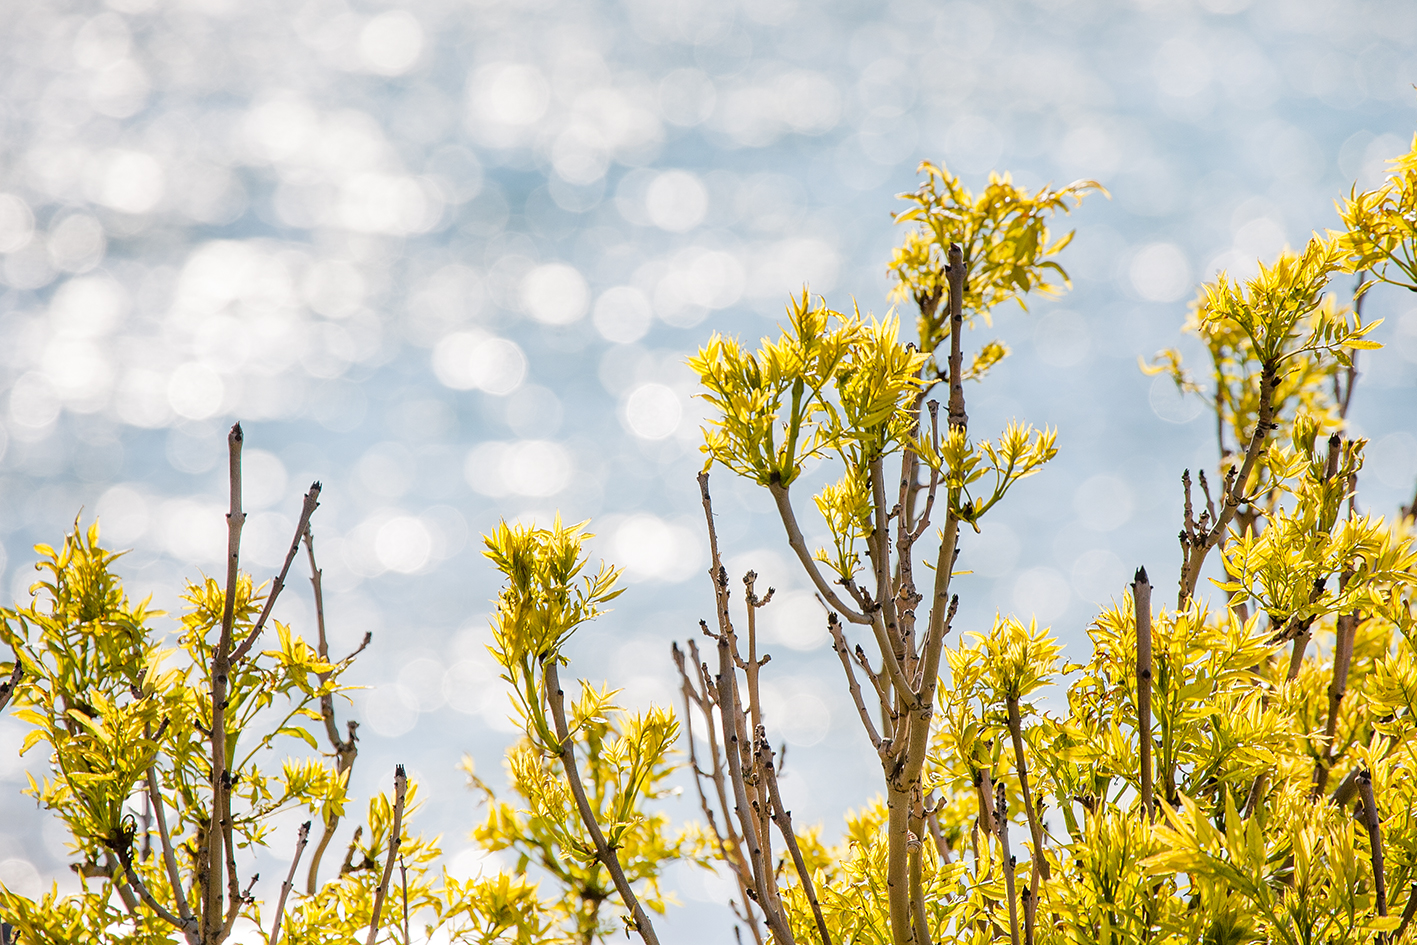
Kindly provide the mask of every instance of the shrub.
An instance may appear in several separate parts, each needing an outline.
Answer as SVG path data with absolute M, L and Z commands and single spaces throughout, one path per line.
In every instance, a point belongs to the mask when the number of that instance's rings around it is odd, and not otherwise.
M 239 572 L 241 428 L 231 436 L 232 504 L 227 582 L 192 585 L 177 652 L 156 649 L 146 606 L 127 601 L 93 525 L 43 555 L 34 601 L 3 613 L 3 638 L 17 653 L 4 695 L 51 753 L 53 775 L 29 788 L 72 832 L 84 892 L 35 903 L 0 889 L 0 907 L 23 941 L 221 942 L 242 915 L 294 942 L 409 941 L 411 914 L 448 941 L 542 943 L 606 939 L 617 927 L 600 909 L 615 894 L 625 927 L 654 944 L 662 867 L 680 857 L 725 871 L 738 886 L 731 908 L 754 941 L 926 945 L 931 942 L 1328 942 L 1409 940 L 1417 899 L 1417 656 L 1413 635 L 1413 508 L 1392 522 L 1357 507 L 1365 441 L 1345 435 L 1360 350 L 1376 347 L 1360 306 L 1379 281 L 1417 291 L 1417 140 L 1384 186 L 1342 204 L 1344 231 L 1317 236 L 1237 282 L 1222 274 L 1198 294 L 1188 325 L 1209 351 L 1202 382 L 1170 350 L 1150 367 L 1211 404 L 1222 441 L 1215 475 L 1183 473 L 1182 559 L 1175 607 L 1155 606 L 1146 569 L 1088 628 L 1094 651 L 1085 664 L 1065 664 L 1049 630 L 1011 614 L 952 641 L 959 530 L 988 528 L 988 513 L 1056 454 L 1057 432 L 1013 423 L 990 439 L 970 433 L 966 390 L 1009 352 L 994 341 L 965 357 L 965 329 L 988 323 L 999 305 L 1067 286 L 1051 221 L 1097 184 L 1027 192 L 997 175 L 979 195 L 933 164 L 897 219 L 909 228 L 890 265 L 897 301 L 915 306 L 914 323 L 835 310 L 806 291 L 791 301 L 781 334 L 755 348 L 715 334 L 691 361 L 711 409 L 700 487 L 711 551 L 715 619 L 682 648 L 674 646 L 686 717 L 700 715 L 706 739 L 665 708 L 621 714 L 610 690 L 585 684 L 568 710 L 559 677 L 565 640 L 618 594 L 613 566 L 587 573 L 583 525 L 501 526 L 486 538 L 488 556 L 506 578 L 493 621 L 494 646 L 526 737 L 507 753 L 515 806 L 487 789 L 489 817 L 473 834 L 485 848 L 516 853 L 512 873 L 465 883 L 430 873 L 437 848 L 406 830 L 415 788 L 397 771 L 393 797 L 376 797 L 337 877 L 318 883 L 318 861 L 343 810 L 355 730 L 340 738 L 332 706 L 352 657 L 332 662 L 320 626 L 315 648 L 269 617 L 303 539 L 321 608 L 310 521 L 320 488 L 312 487 L 282 572 L 263 592 Z M 717 465 L 770 491 L 788 545 L 814 587 L 864 733 L 880 758 L 882 797 L 849 816 L 838 846 L 796 828 L 783 806 L 759 682 L 765 666 L 755 615 L 772 601 L 749 572 L 738 586 L 720 562 L 708 474 Z M 266 922 L 239 884 L 238 852 L 267 841 L 270 817 L 302 805 L 323 827 L 304 891 L 285 909 L 310 826 L 302 828 L 282 896 Z M 648 804 L 664 792 L 681 723 L 704 822 L 677 836 Z M 841 476 L 810 497 L 830 536 L 828 547 L 810 548 L 799 521 L 801 475 L 807 462 L 828 462 Z M 264 773 L 257 754 L 284 738 L 315 746 L 322 727 L 333 753 Z M 1219 562 L 1218 600 L 1199 596 L 1205 562 Z M 1358 272 L 1350 305 L 1331 285 Z

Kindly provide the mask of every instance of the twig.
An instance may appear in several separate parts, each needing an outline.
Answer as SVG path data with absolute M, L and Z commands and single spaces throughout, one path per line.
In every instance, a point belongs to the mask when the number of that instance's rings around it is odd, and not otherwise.
M 1245 488 L 1265 445 L 1269 432 L 1276 426 L 1273 422 L 1275 407 L 1273 399 L 1280 380 L 1277 366 L 1271 363 L 1263 365 L 1261 371 L 1259 408 L 1255 427 L 1238 473 L 1231 467 L 1219 515 L 1205 532 L 1187 541 L 1183 538 L 1184 554 L 1178 599 L 1178 609 L 1184 609 L 1187 602 L 1194 594 L 1206 556 L 1211 549 L 1221 541 L 1239 506 L 1245 502 Z
M 833 640 L 833 648 L 838 655 L 845 671 L 851 696 L 874 749 L 879 753 L 882 748 L 882 741 L 864 703 L 851 663 L 847 644 L 838 617 L 834 613 L 828 615 L 828 628 Z
M 1137 638 L 1137 678 L 1138 692 L 1137 703 L 1140 750 L 1140 778 L 1142 807 L 1149 821 L 1152 817 L 1153 772 L 1152 767 L 1151 713 L 1153 663 L 1150 602 L 1151 589 L 1145 568 L 1137 569 L 1132 587 Z
M 147 888 L 134 868 L 132 863 L 130 845 L 124 842 L 112 843 L 106 842 L 117 856 L 131 887 L 148 907 L 164 921 L 185 933 L 189 941 L 197 941 L 194 937 L 198 927 L 197 919 L 190 917 L 184 918 L 174 914 L 159 902 Z
M 1408 900 L 1401 916 L 1401 923 L 1391 939 L 1392 942 L 1401 942 L 1406 929 L 1417 912 L 1417 882 L 1413 882 L 1411 886 Z
M 1050 879 L 1050 870 L 1044 858 L 1042 828 L 1035 811 L 1028 778 L 1028 770 L 1021 730 L 1021 721 L 1018 696 L 1010 694 L 1006 698 L 1009 728 L 1014 749 L 1024 806 L 1033 845 L 1033 858 L 1038 864 L 1044 880 Z
M 598 858 L 610 874 L 625 907 L 630 910 L 635 929 L 647 945 L 658 945 L 658 939 L 648 916 L 636 897 L 625 875 L 617 854 L 607 843 L 589 803 L 574 755 L 574 743 L 568 728 L 564 703 L 564 693 L 561 689 L 557 669 L 557 657 L 553 654 L 543 662 L 547 697 L 550 704 L 556 735 L 560 743 L 560 759 L 581 819 L 591 836 Z
M 1316 762 L 1314 794 L 1321 795 L 1325 788 L 1332 760 L 1333 744 L 1336 737 L 1338 719 L 1342 701 L 1345 695 L 1356 633 L 1357 618 L 1355 614 L 1339 614 L 1336 621 L 1336 637 L 1334 653 L 1333 679 L 1329 688 L 1329 708 L 1325 731 L 1323 756 Z
M 260 615 L 252 630 L 232 656 L 232 662 L 238 662 L 245 657 L 259 637 L 285 584 L 285 580 L 295 556 L 298 552 L 301 540 L 306 534 L 311 517 L 319 504 L 318 500 L 321 490 L 321 484 L 316 480 L 304 497 L 301 515 L 282 567 L 271 587 Z
M 1007 804 L 1007 796 L 1004 782 L 1000 781 L 996 786 L 997 833 L 1001 846 L 1001 853 L 1009 910 L 1011 938 L 1012 945 L 1019 945 L 1019 926 L 1018 922 L 1015 869 L 1015 862 L 1010 853 L 1008 829 Z
M 299 829 L 296 850 L 286 879 L 282 885 L 276 908 L 272 931 L 269 941 L 269 945 L 279 945 L 279 935 L 283 919 L 284 910 L 288 895 L 293 886 L 297 866 L 307 844 L 311 821 L 305 821 Z
M 205 829 L 209 835 L 198 870 L 203 879 L 202 940 L 207 943 L 217 940 L 222 924 L 222 885 L 224 863 L 223 798 L 230 785 L 226 764 L 225 713 L 231 663 L 230 655 L 233 637 L 235 600 L 238 586 L 240 539 L 245 517 L 242 507 L 242 478 L 241 457 L 244 435 L 238 422 L 228 434 L 230 505 L 227 516 L 228 532 L 227 569 L 225 599 L 219 640 L 213 654 L 211 669 L 211 702 L 212 722 L 210 731 L 212 812 Z
M 171 841 L 165 815 L 164 806 L 158 785 L 155 765 L 150 765 L 146 772 L 147 790 L 158 828 L 160 844 L 168 877 L 179 912 L 183 920 L 192 920 L 191 909 L 183 890 L 180 872 Z
M 1376 907 L 1379 917 L 1387 916 L 1387 905 L 1384 860 L 1379 816 L 1374 797 L 1371 774 L 1367 769 L 1359 773 L 1357 780 L 1359 792 L 1362 800 L 1364 819 L 1369 834 L 1375 889 Z
M 384 902 L 401 842 L 401 823 L 407 791 L 407 780 L 404 765 L 398 764 L 395 771 L 395 799 L 391 829 L 386 858 L 380 883 L 376 889 L 369 932 L 365 945 L 374 945 L 381 921 L 381 915 Z
M 401 880 L 403 915 L 403 932 L 405 945 L 411 942 L 409 931 L 409 918 L 407 872 L 406 865 L 401 853 L 399 859 L 399 867 Z M 277 945 L 277 943 L 271 943 L 271 945 Z
M 780 796 L 773 760 L 773 753 L 761 726 L 758 731 L 758 753 L 760 757 L 760 768 L 763 772 L 772 805 L 773 820 L 782 835 L 791 855 L 816 922 L 822 945 L 831 945 L 831 939 L 817 897 L 812 877 L 806 865 L 793 831 L 790 811 L 786 810 Z
M 340 739 L 336 722 L 332 694 L 324 691 L 320 698 L 321 714 L 328 739 L 335 754 L 337 775 L 345 775 L 351 768 L 357 757 L 357 720 L 347 720 L 348 739 Z M 306 545 L 316 612 L 318 640 L 317 652 L 322 662 L 329 664 L 329 653 L 324 611 L 322 584 L 322 569 L 318 568 L 313 545 L 313 530 L 307 521 L 303 537 Z M 306 893 L 313 896 L 318 890 L 318 871 L 323 855 L 339 824 L 340 817 L 332 812 L 324 822 L 322 835 L 313 853 L 308 872 Z M 347 663 L 367 646 L 373 635 L 367 631 L 361 645 L 342 662 Z M 326 685 L 332 673 L 332 670 L 316 675 L 322 687 Z

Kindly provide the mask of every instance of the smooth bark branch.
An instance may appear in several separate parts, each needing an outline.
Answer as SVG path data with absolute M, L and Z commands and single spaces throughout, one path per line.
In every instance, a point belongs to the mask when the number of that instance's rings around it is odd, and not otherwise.
M 875 598 L 884 624 L 885 635 L 891 646 L 897 664 L 904 665 L 908 657 L 896 607 L 895 592 L 892 586 L 890 554 L 889 515 L 884 480 L 883 459 L 878 456 L 868 465 L 873 498 L 874 530 L 867 542 L 874 568 L 876 584 Z
M 1417 882 L 1413 882 L 1411 886 L 1408 900 L 1401 916 L 1401 923 L 1391 939 L 1392 942 L 1401 942 L 1408 926 L 1417 912 Z
M 340 739 L 334 710 L 333 695 L 325 691 L 320 698 L 321 714 L 328 739 L 335 754 L 337 775 L 344 776 L 351 768 L 358 754 L 357 735 L 358 721 L 347 720 L 348 739 Z M 322 570 L 318 567 L 314 550 L 312 530 L 308 522 L 303 535 L 306 546 L 315 605 L 318 639 L 317 651 L 322 662 L 329 664 L 329 652 L 323 601 Z M 318 889 L 318 871 L 323 856 L 340 822 L 339 815 L 331 813 L 324 823 L 321 837 L 312 856 L 308 871 L 306 889 L 307 895 L 315 895 Z M 372 639 L 372 634 L 367 631 L 361 645 L 346 659 L 346 663 L 365 648 Z M 327 683 L 332 673 L 333 669 L 316 675 L 322 687 Z
M 950 377 L 950 388 L 948 422 L 950 429 L 967 427 L 968 418 L 965 409 L 963 390 L 962 345 L 962 305 L 967 275 L 964 264 L 962 248 L 958 243 L 951 243 L 948 253 L 948 278 L 950 289 L 951 350 L 949 363 Z
M 787 533 L 789 545 L 797 556 L 817 590 L 831 605 L 840 614 L 851 623 L 865 625 L 873 623 L 872 618 L 846 605 L 824 578 L 807 545 L 790 502 L 788 488 L 772 482 L 769 488 Z M 708 474 L 701 471 L 699 479 L 706 503 Z
M 950 860 L 950 849 L 944 838 L 938 821 L 937 810 L 937 800 L 933 789 L 925 796 L 925 810 L 926 822 L 942 864 L 948 864 Z
M 228 537 L 226 587 L 220 636 L 213 654 L 211 670 L 211 751 L 210 782 L 212 801 L 211 816 L 206 826 L 208 841 L 201 849 L 204 861 L 198 864 L 203 876 L 202 941 L 209 943 L 217 941 L 223 926 L 222 892 L 224 863 L 224 797 L 230 786 L 226 765 L 225 714 L 231 664 L 230 656 L 233 639 L 235 599 L 238 585 L 240 541 L 245 515 L 242 509 L 242 474 L 241 459 L 244 435 L 239 422 L 231 428 L 228 436 L 230 507 L 227 515 Z
M 1362 770 L 1357 777 L 1357 784 L 1364 810 L 1364 820 L 1369 834 L 1375 889 L 1376 907 L 1379 917 L 1387 916 L 1387 905 L 1384 860 L 1379 816 L 1375 801 L 1370 771 Z
M 773 811 L 773 820 L 778 828 L 791 855 L 816 922 L 822 945 L 831 945 L 831 939 L 817 897 L 814 883 L 795 837 L 791 821 L 791 812 L 785 809 L 779 792 L 772 751 L 764 734 L 760 741 L 761 769 L 765 777 Z
M 1316 763 L 1314 795 L 1321 795 L 1325 789 L 1330 767 L 1339 714 L 1346 689 L 1356 631 L 1357 613 L 1339 615 L 1336 621 L 1336 637 L 1334 655 L 1333 679 L 1329 688 L 1329 706 L 1325 732 L 1323 757 Z
M 1151 623 L 1151 587 L 1144 567 L 1137 569 L 1132 587 L 1137 641 L 1137 704 L 1140 753 L 1140 791 L 1143 810 L 1149 822 L 1153 814 L 1152 800 L 1153 786 L 1151 719 L 1152 706 L 1153 654 Z
M 547 694 L 560 747 L 560 759 L 581 819 L 590 834 L 600 861 L 610 874 L 625 907 L 630 910 L 636 930 L 647 945 L 658 945 L 658 939 L 649 918 L 640 904 L 626 878 L 616 853 L 607 843 L 589 803 L 574 755 L 574 743 L 567 725 L 563 691 L 560 686 L 556 663 L 557 658 L 553 655 L 543 663 Z M 373 945 L 372 937 L 367 945 Z
M 1033 845 L 1033 858 L 1044 880 L 1050 879 L 1050 869 L 1043 854 L 1043 830 L 1036 813 L 1028 776 L 1028 769 L 1021 729 L 1021 721 L 1018 698 L 1011 695 L 1006 698 L 1010 734 L 1014 749 L 1024 806 Z
M 161 851 L 175 902 L 184 921 L 192 919 L 192 913 L 183 888 L 180 871 L 171 841 L 159 788 L 155 765 L 149 765 L 146 775 L 147 792 L 158 828 Z
M 286 900 L 294 884 L 294 879 L 299 861 L 307 844 L 311 821 L 305 821 L 299 830 L 295 854 L 292 860 L 288 876 L 282 885 L 276 908 L 269 945 L 279 945 L 279 939 Z
M 1261 369 L 1260 398 L 1257 420 L 1240 470 L 1229 482 L 1218 516 L 1199 541 L 1187 547 L 1178 596 L 1178 609 L 1184 609 L 1188 600 L 1193 597 L 1207 553 L 1221 541 L 1239 506 L 1244 503 L 1246 486 L 1265 444 L 1268 434 L 1274 427 L 1274 395 L 1280 380 L 1276 365 L 1266 364 Z
M 851 697 L 874 749 L 879 753 L 882 748 L 882 741 L 866 707 L 850 660 L 848 645 L 836 614 L 828 614 L 828 629 L 833 641 L 833 649 L 838 655 L 845 672 Z
M 1000 781 L 996 786 L 996 803 L 998 835 L 1001 847 L 1001 864 L 1003 868 L 1008 902 L 1012 945 L 1019 945 L 1019 928 L 1017 906 L 1015 863 L 1010 851 L 1009 842 L 1007 797 L 1004 783 Z
M 114 849 L 130 886 L 142 900 L 159 918 L 185 933 L 189 941 L 193 941 L 198 927 L 197 919 L 190 917 L 184 918 L 174 914 L 159 902 L 147 888 L 133 866 L 130 849 L 122 844 L 114 846 Z
M 381 915 L 401 841 L 402 818 L 407 791 L 407 780 L 404 765 L 398 764 L 395 771 L 395 798 L 392 823 L 384 867 L 380 883 L 375 892 L 370 927 L 365 945 L 374 945 L 381 922 Z
M 928 917 L 926 912 L 923 885 L 923 843 L 917 834 L 913 832 L 908 839 L 909 857 L 909 866 L 913 929 L 913 937 L 916 945 L 933 945 L 929 932 Z
M 319 504 L 318 500 L 321 490 L 321 485 L 318 481 L 313 483 L 304 497 L 301 516 L 281 569 L 271 587 L 260 615 L 254 627 L 232 656 L 232 662 L 238 662 L 246 656 L 256 642 L 272 612 L 277 599 L 284 588 L 287 575 L 309 526 L 310 519 Z

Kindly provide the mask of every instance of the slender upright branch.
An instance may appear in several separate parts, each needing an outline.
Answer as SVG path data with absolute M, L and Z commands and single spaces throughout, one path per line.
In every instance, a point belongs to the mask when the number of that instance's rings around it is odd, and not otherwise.
M 372 910 L 371 923 L 365 945 L 374 945 L 381 922 L 382 910 L 401 842 L 402 818 L 407 791 L 407 778 L 404 765 L 398 764 L 395 771 L 395 801 L 386 857 L 380 883 L 376 890 Z
M 1207 553 L 1221 541 L 1239 506 L 1247 501 L 1246 490 L 1249 479 L 1264 448 L 1269 432 L 1277 426 L 1273 421 L 1275 410 L 1274 398 L 1280 379 L 1277 366 L 1271 363 L 1262 365 L 1258 417 L 1239 472 L 1230 476 L 1218 516 L 1208 529 L 1187 546 L 1179 584 L 1178 609 L 1183 609 L 1194 594 Z
M 293 886 L 295 875 L 299 861 L 307 844 L 311 821 L 305 821 L 299 829 L 295 853 L 286 879 L 282 885 L 279 897 L 277 902 L 271 935 L 269 939 L 269 945 L 279 945 L 279 936 L 283 919 L 286 900 Z
M 791 855 L 805 894 L 812 909 L 822 945 L 831 945 L 831 938 L 817 897 L 813 879 L 806 865 L 795 836 L 791 821 L 791 812 L 785 809 L 779 791 L 772 750 L 764 732 L 758 739 L 759 766 L 764 775 L 772 805 L 773 821 L 778 828 Z
M 1358 619 L 1356 613 L 1339 615 L 1336 620 L 1336 637 L 1334 653 L 1333 679 L 1329 688 L 1329 705 L 1325 731 L 1323 756 L 1316 762 L 1314 795 L 1322 794 L 1325 789 L 1333 754 L 1339 714 L 1346 691 Z
M 1137 645 L 1137 694 L 1138 732 L 1140 748 L 1140 791 L 1142 807 L 1149 821 L 1153 815 L 1152 799 L 1153 785 L 1151 725 L 1153 664 L 1151 620 L 1151 588 L 1145 568 L 1141 567 L 1136 571 L 1132 588 L 1133 592 Z
M 1379 815 L 1373 791 L 1371 773 L 1366 769 L 1358 774 L 1357 783 L 1363 806 L 1364 821 L 1369 834 L 1375 890 L 1376 907 L 1379 917 L 1387 916 L 1387 904 L 1384 859 Z
M 231 787 L 227 765 L 225 712 L 230 675 L 236 596 L 239 578 L 240 539 L 245 517 L 242 507 L 242 475 L 241 458 L 244 435 L 239 422 L 231 428 L 228 436 L 230 507 L 227 515 L 228 531 L 227 569 L 224 605 L 219 639 L 212 658 L 211 673 L 210 782 L 212 802 L 211 816 L 206 826 L 208 837 L 198 869 L 203 884 L 202 941 L 208 943 L 217 941 L 223 925 L 222 895 L 224 859 L 225 796 Z
M 301 543 L 308 530 L 311 517 L 319 504 L 318 500 L 322 486 L 317 480 L 312 485 L 304 497 L 301 516 L 290 544 L 283 564 L 268 593 L 261 613 L 253 628 L 232 656 L 232 662 L 238 662 L 247 655 L 259 637 L 285 584 L 285 580 Z
M 161 795 L 155 765 L 149 765 L 146 774 L 146 786 L 149 799 L 159 831 L 159 839 L 165 867 L 175 903 L 183 920 L 190 920 L 193 916 L 184 891 L 179 868 L 170 836 L 165 815 L 164 805 Z
M 860 718 L 874 749 L 879 753 L 882 748 L 882 740 L 864 703 L 860 688 L 851 665 L 849 647 L 836 614 L 832 613 L 828 615 L 828 629 L 833 641 L 833 649 L 837 653 L 845 671 L 851 696 Z
M 1015 861 L 1010 852 L 1007 809 L 1007 796 L 1004 783 L 1000 781 L 996 786 L 996 804 L 998 835 L 1001 847 L 1001 864 L 1003 869 L 1008 903 L 1012 945 L 1019 945 L 1019 925 L 1018 920 L 1015 869 Z
M 1033 845 L 1033 858 L 1044 880 L 1050 879 L 1050 869 L 1044 856 L 1042 826 L 1037 816 L 1029 782 L 1028 769 L 1021 729 L 1021 721 L 1018 696 L 1008 694 L 1006 701 L 1010 734 L 1014 749 L 1024 806 Z
M 335 755 L 337 775 L 346 777 L 358 754 L 357 735 L 358 721 L 347 720 L 348 734 L 346 739 L 340 739 L 334 709 L 333 694 L 326 690 L 320 696 L 321 715 L 328 739 Z M 317 635 L 317 651 L 322 663 L 330 664 L 323 600 L 322 570 L 318 567 L 314 550 L 312 529 L 308 522 L 303 535 L 306 546 L 316 613 Z M 318 871 L 324 853 L 332 839 L 341 818 L 332 811 L 324 822 L 322 834 L 313 853 L 308 872 L 306 889 L 307 895 L 314 895 L 318 889 Z M 333 668 L 317 675 L 320 685 L 324 688 L 333 673 Z M 363 650 L 372 639 L 372 633 L 366 633 L 361 645 L 344 663 Z
M 560 748 L 560 759 L 580 817 L 591 837 L 599 860 L 610 874 L 623 903 L 631 913 L 635 928 L 646 945 L 658 945 L 658 938 L 648 916 L 636 897 L 625 875 L 617 854 L 608 844 L 590 806 L 574 755 L 574 742 L 569 731 L 564 703 L 564 693 L 560 687 L 557 669 L 557 658 L 553 653 L 542 663 L 545 674 L 547 695 Z

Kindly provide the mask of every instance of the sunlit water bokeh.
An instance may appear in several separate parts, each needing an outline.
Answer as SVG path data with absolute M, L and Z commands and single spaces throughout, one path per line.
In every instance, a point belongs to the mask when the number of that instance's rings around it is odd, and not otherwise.
M 699 405 L 683 359 L 715 329 L 757 338 L 804 282 L 836 304 L 885 311 L 893 194 L 912 188 L 920 159 L 944 160 L 976 187 L 997 167 L 1030 187 L 1095 177 L 1109 189 L 1060 224 L 1079 230 L 1064 258 L 1076 287 L 1058 300 L 998 313 L 993 330 L 1015 353 L 970 395 L 971 429 L 986 435 L 1014 416 L 1059 428 L 1060 457 L 965 539 L 958 633 L 986 626 L 996 610 L 1035 614 L 1084 659 L 1088 619 L 1144 563 L 1162 588 L 1176 571 L 1180 469 L 1215 464 L 1209 415 L 1135 364 L 1177 339 L 1193 285 L 1224 267 L 1235 273 L 1337 222 L 1333 198 L 1376 182 L 1417 126 L 1417 8 L 1408 3 L 1298 0 L 802 3 L 795 0 L 577 2 L 263 3 L 232 0 L 57 2 L 0 4 L 0 567 L 10 596 L 27 599 L 34 542 L 56 542 L 81 509 L 120 547 L 130 592 L 175 611 L 182 579 L 219 571 L 224 548 L 224 432 L 238 418 L 247 430 L 245 560 L 260 577 L 277 567 L 310 481 L 325 484 L 315 522 L 335 651 L 375 635 L 349 678 L 366 687 L 341 714 L 363 722 L 353 793 L 386 788 L 399 761 L 423 784 L 416 828 L 441 835 L 455 872 L 480 868 L 465 835 L 481 814 L 455 766 L 465 751 L 496 781 L 509 708 L 486 651 L 486 609 L 498 586 L 477 537 L 501 517 L 593 519 L 596 553 L 625 566 L 629 588 L 611 615 L 577 634 L 570 673 L 623 686 L 627 706 L 673 698 L 669 645 L 711 612 L 696 484 Z M 764 493 L 718 472 L 713 480 L 731 569 L 755 568 L 781 595 L 764 616 L 774 660 L 764 679 L 767 720 L 789 747 L 783 788 L 797 821 L 837 832 L 841 812 L 874 794 L 879 774 L 845 696 L 835 658 Z M 1416 466 L 1417 308 L 1398 290 L 1378 289 L 1367 302 L 1385 350 L 1365 356 L 1353 427 L 1373 439 L 1361 501 L 1382 512 L 1410 500 Z M 70 888 L 59 828 L 18 792 L 43 758 L 16 759 L 21 726 L 0 721 L 0 880 L 32 893 L 52 876 Z M 686 869 L 672 874 L 682 902 L 663 922 L 675 942 L 725 942 L 731 931 L 718 882 Z M 312 635 L 313 607 L 300 570 L 276 616 Z M 287 842 L 258 864 L 273 892 Z M 697 815 L 687 797 L 668 803 L 676 821 Z

